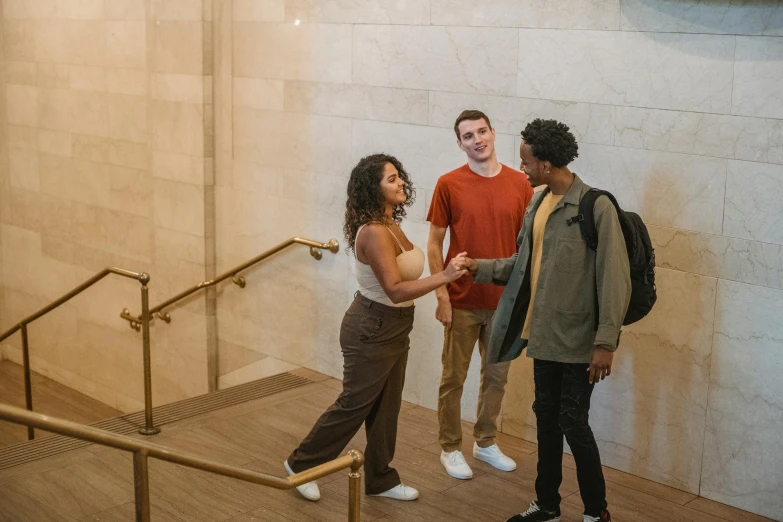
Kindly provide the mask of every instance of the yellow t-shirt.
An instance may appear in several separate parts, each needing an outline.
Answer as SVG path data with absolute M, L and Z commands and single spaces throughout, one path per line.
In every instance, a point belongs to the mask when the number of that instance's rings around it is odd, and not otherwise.
M 522 339 L 529 339 L 531 317 L 536 294 L 538 279 L 540 273 L 545 226 L 551 213 L 560 200 L 562 199 L 563 195 L 554 195 L 551 192 L 545 196 L 535 214 L 533 226 L 533 241 L 531 257 L 531 296 L 526 318 L 522 334 Z

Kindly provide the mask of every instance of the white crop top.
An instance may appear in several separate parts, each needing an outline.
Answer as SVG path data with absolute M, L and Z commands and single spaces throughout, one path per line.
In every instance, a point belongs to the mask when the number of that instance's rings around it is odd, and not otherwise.
M 360 261 L 355 257 L 355 268 L 360 294 L 372 300 L 388 306 L 399 307 L 405 307 L 413 305 L 413 301 L 408 301 L 396 304 L 387 296 L 372 270 L 371 266 Z M 419 279 L 423 273 L 425 256 L 422 250 L 415 245 L 411 250 L 406 251 L 400 241 L 387 227 L 401 249 L 402 253 L 398 255 L 396 259 L 402 281 L 411 281 Z M 365 224 L 357 230 L 357 238 Z

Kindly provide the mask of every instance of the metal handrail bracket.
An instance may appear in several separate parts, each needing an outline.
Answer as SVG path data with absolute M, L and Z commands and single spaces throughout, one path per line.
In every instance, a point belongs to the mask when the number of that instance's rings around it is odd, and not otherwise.
M 230 278 L 237 285 L 241 288 L 245 288 L 246 280 L 239 274 L 256 264 L 268 258 L 293 245 L 298 244 L 310 247 L 310 255 L 317 260 L 322 260 L 322 250 L 327 250 L 336 254 L 339 250 L 339 243 L 333 237 L 327 244 L 297 237 L 285 241 L 242 264 L 218 276 L 214 279 L 202 282 L 151 308 L 150 313 L 151 319 L 155 315 L 166 323 L 171 323 L 171 315 L 163 310 L 202 289 L 216 285 Z M 141 328 L 141 316 L 133 315 L 127 307 L 121 312 L 120 316 L 128 321 L 130 326 L 137 331 Z
M 0 342 L 21 330 L 25 388 L 25 401 L 27 410 L 32 411 L 33 407 L 32 400 L 31 372 L 29 350 L 29 339 L 27 326 L 34 321 L 60 306 L 109 275 L 113 274 L 137 280 L 141 283 L 141 298 L 142 314 L 139 319 L 139 329 L 144 329 L 143 344 L 145 399 L 145 427 L 139 431 L 143 434 L 150 435 L 160 432 L 159 428 L 154 427 L 152 419 L 151 386 L 151 366 L 149 328 L 150 316 L 148 300 L 148 284 L 151 276 L 143 272 L 134 272 L 120 268 L 112 267 L 107 267 L 61 297 L 22 320 L 0 335 Z M 28 424 L 28 440 L 34 439 L 34 428 Z
M 0 419 L 41 429 L 133 453 L 134 483 L 137 522 L 150 522 L 148 462 L 149 457 L 277 489 L 290 489 L 323 477 L 344 469 L 350 468 L 349 479 L 349 499 L 348 522 L 360 522 L 360 469 L 364 462 L 364 455 L 359 450 L 352 450 L 346 455 L 303 472 L 282 478 L 213 461 L 189 454 L 175 451 L 163 446 L 58 418 L 32 412 L 5 404 L 0 404 Z

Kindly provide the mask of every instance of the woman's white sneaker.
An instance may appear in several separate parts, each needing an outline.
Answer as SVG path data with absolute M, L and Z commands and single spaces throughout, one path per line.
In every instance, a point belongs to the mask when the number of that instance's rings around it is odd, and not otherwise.
M 511 471 L 515 470 L 517 466 L 516 462 L 509 457 L 503 454 L 499 447 L 495 444 L 486 448 L 480 448 L 474 441 L 473 454 L 474 458 L 485 462 L 502 471 Z
M 400 484 L 382 493 L 368 495 L 370 496 L 383 497 L 397 500 L 410 501 L 417 499 L 419 496 L 419 492 L 413 488 L 402 484 Z
M 306 499 L 312 501 L 318 501 L 321 497 L 319 488 L 316 482 L 313 481 L 296 487 L 296 490 Z M 287 461 L 284 461 L 284 465 L 285 469 L 289 476 L 293 475 L 295 474 L 289 465 Z
M 473 478 L 473 474 L 471 469 L 465 460 L 463 454 L 458 450 L 451 452 L 442 451 L 440 460 L 449 475 L 455 478 L 465 480 Z

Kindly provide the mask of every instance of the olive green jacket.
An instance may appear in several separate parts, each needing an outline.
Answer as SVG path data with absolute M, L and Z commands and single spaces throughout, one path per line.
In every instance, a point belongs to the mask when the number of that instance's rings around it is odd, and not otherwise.
M 593 212 L 599 239 L 597 251 L 588 248 L 577 223 L 568 226 L 567 220 L 577 215 L 579 201 L 590 188 L 576 175 L 574 182 L 549 216 L 544 235 L 541 266 L 531 320 L 530 339 L 522 339 L 521 335 L 530 302 L 530 267 L 533 221 L 543 197 L 549 192 L 548 188 L 534 196 L 524 216 L 522 227 L 517 239 L 518 252 L 508 259 L 477 259 L 478 268 L 473 281 L 477 283 L 492 283 L 505 287 L 494 316 L 486 360 L 491 363 L 514 360 L 526 346 L 530 358 L 570 363 L 590 363 L 594 346 L 599 345 L 616 351 L 623 319 L 630 301 L 631 287 L 629 265 L 624 239 L 615 208 L 607 197 L 598 197 Z M 599 313 L 596 323 L 596 303 Z

